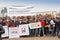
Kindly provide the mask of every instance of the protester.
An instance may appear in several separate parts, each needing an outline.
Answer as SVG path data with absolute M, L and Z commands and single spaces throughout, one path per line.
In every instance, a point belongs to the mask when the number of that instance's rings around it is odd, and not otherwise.
M 44 20 L 45 24 L 44 27 L 45 25 L 44 29 L 45 27 L 45 34 L 48 35 L 49 33 L 49 24 L 50 26 L 49 21 L 46 17 Z
M 30 29 L 29 27 L 30 36 L 34 36 L 35 34 L 35 29 Z M 29 16 L 28 19 L 28 23 L 34 23 L 33 17 L 31 16 Z
M 41 34 L 41 30 L 43 32 L 43 36 L 45 36 L 44 25 L 44 21 L 45 20 L 41 19 L 39 21 L 38 19 L 39 25 L 37 26 L 40 26 L 39 31 L 38 29 L 39 33 L 40 34 Z M 39 36 L 40 36 L 41 35 L 39 35 Z
M 56 22 L 57 34 L 57 35 L 60 39 L 60 18 L 58 17 L 57 16 Z
M 4 19 L 3 18 L 2 23 L 3 26 L 7 25 L 7 23 L 6 19 Z
M 53 18 L 52 17 L 50 21 L 50 25 L 52 32 L 51 30 L 51 35 L 54 36 L 54 35 L 55 23 Z
M 9 27 L 15 27 L 14 22 L 15 21 L 11 20 L 9 22 Z
M 14 23 L 15 27 L 19 27 L 20 23 L 18 19 L 15 19 Z

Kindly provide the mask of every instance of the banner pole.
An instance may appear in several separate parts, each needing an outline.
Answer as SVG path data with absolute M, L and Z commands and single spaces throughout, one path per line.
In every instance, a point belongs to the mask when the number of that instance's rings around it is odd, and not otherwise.
M 37 29 L 35 29 L 35 36 L 37 35 L 36 32 L 37 34 Z M 36 12 L 35 14 L 35 24 L 36 22 Z

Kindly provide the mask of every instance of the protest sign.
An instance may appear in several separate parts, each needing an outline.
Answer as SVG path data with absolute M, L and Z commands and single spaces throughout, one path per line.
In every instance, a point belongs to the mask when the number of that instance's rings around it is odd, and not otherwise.
M 22 24 L 24 25 L 19 25 L 19 32 L 20 36 L 29 35 L 29 29 L 28 24 Z
M 5 31 L 4 35 L 3 33 L 2 36 L 3 37 L 8 37 L 9 36 L 8 33 L 8 26 L 3 26 L 3 27 Z
M 9 27 L 9 38 L 19 38 L 19 29 L 18 31 L 19 27 Z
M 29 25 L 30 29 L 32 29 L 41 28 L 38 26 L 38 22 L 34 23 L 30 23 Z

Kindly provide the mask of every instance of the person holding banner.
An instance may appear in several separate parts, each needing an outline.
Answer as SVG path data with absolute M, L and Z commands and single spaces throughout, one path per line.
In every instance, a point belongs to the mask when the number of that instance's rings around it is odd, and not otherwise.
M 53 21 L 56 21 L 52 18 L 51 17 L 50 23 L 50 27 L 52 31 L 51 30 L 51 35 L 54 36 L 55 32 L 54 34 L 55 26 L 55 22 Z
M 46 17 L 44 21 L 45 25 L 45 35 L 48 35 L 49 34 L 50 24 L 50 19 L 49 21 Z
M 35 29 L 30 29 L 29 27 L 29 30 L 30 36 L 34 36 L 35 34 Z M 28 19 L 28 23 L 34 23 L 34 21 L 32 16 L 29 16 Z
M 20 22 L 19 21 L 18 19 L 15 19 L 14 23 L 15 27 L 19 27 Z
M 11 20 L 9 22 L 9 27 L 14 27 L 15 25 L 14 26 L 14 22 L 15 21 Z
M 38 33 L 39 35 L 37 36 L 40 36 L 42 30 L 43 34 L 43 36 L 45 36 L 44 25 L 44 20 L 40 19 L 38 21 L 38 26 L 40 27 L 38 31 L 40 31 Z
M 6 19 L 3 18 L 2 20 L 2 24 L 3 26 L 7 25 L 7 23 Z

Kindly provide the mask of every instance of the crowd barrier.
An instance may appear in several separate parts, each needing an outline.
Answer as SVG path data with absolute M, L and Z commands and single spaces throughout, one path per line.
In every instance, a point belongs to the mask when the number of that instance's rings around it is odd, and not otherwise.
M 32 29 L 40 28 L 38 25 L 37 21 L 36 23 L 24 24 L 18 26 L 20 27 L 13 27 L 3 26 L 4 30 L 5 28 L 5 33 L 1 35 L 3 36 L 1 37 L 5 37 L 14 38 L 19 38 L 20 36 L 29 35 L 29 28 Z

